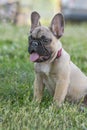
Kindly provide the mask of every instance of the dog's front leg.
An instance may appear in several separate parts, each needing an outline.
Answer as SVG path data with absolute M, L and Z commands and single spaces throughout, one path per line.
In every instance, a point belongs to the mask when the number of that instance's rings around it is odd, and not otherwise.
M 55 101 L 57 105 L 60 106 L 61 106 L 61 105 L 65 98 L 67 94 L 68 89 L 70 81 L 70 71 L 68 70 L 67 74 L 66 72 L 62 73 L 61 72 L 58 78 L 58 82 L 57 80 L 56 85 L 54 96 L 54 103 Z
M 36 73 L 35 77 L 34 86 L 34 99 L 38 102 L 40 103 L 42 98 L 44 86 L 43 83 L 43 79 L 41 74 L 37 73 Z
M 67 81 L 63 80 L 60 80 L 56 85 L 56 87 L 54 97 L 54 103 L 55 101 L 57 105 L 60 106 L 61 106 L 61 105 L 64 100 L 67 93 L 68 88 L 68 84 L 69 85 Z

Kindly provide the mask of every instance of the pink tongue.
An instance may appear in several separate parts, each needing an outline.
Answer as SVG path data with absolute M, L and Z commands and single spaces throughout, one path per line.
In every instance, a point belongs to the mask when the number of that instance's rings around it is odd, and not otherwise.
M 39 55 L 36 53 L 32 53 L 30 56 L 30 60 L 33 62 L 37 60 L 38 58 L 39 60 Z

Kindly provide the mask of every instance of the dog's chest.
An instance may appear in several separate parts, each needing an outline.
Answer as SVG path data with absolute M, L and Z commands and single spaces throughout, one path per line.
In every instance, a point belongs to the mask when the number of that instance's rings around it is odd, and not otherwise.
M 49 64 L 41 64 L 36 66 L 36 70 L 40 73 L 42 73 L 43 77 L 43 82 L 52 96 L 54 93 L 56 82 L 57 78 L 56 80 L 56 75 L 54 71 L 52 70 L 52 66 Z
M 45 74 L 47 76 L 49 76 L 51 67 L 50 65 L 42 65 L 41 68 L 41 72 Z
M 35 64 L 35 68 L 36 72 L 43 73 L 46 75 L 50 75 L 49 74 L 51 70 L 51 65 L 49 64 Z

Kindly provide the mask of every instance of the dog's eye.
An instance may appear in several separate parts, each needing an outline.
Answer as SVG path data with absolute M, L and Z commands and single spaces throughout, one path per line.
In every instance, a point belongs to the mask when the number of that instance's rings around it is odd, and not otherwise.
M 43 35 L 42 34 L 41 39 L 45 39 L 47 38 Z
M 49 39 L 44 36 L 41 36 L 41 40 L 46 43 L 49 42 Z
M 30 41 L 32 41 L 32 39 L 33 39 L 31 35 L 28 37 L 29 42 Z

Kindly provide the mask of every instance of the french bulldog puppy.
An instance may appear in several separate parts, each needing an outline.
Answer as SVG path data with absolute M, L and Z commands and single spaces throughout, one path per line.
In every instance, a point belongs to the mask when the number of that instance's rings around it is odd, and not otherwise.
M 59 40 L 62 35 L 63 35 L 64 31 L 64 18 L 62 14 L 60 13 L 56 14 L 53 18 L 50 24 L 50 27 L 42 26 L 39 21 L 40 17 L 39 13 L 38 13 L 34 11 L 31 15 L 31 27 L 29 37 L 29 45 L 28 50 L 30 54 L 30 60 L 35 63 L 35 72 L 34 91 L 34 98 L 39 102 L 41 102 L 42 97 L 44 88 L 47 87 L 47 88 L 49 92 L 53 97 L 54 103 L 55 101 L 58 106 L 62 106 L 61 105 L 67 96 L 68 97 L 73 101 L 77 101 L 86 95 L 87 95 L 87 78 L 83 72 L 70 60 L 70 55 L 64 50 L 60 41 Z

